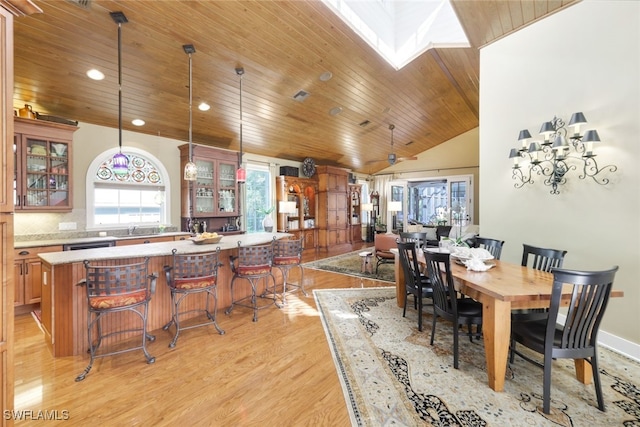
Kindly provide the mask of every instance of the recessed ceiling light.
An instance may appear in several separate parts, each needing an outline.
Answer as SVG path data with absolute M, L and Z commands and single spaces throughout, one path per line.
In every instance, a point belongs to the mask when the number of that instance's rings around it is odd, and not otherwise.
M 333 108 L 329 110 L 329 114 L 333 116 L 340 114 L 343 110 L 341 106 L 340 108 L 339 106 L 337 107 L 333 107 Z
M 204 111 L 208 111 L 210 109 L 210 105 L 205 102 L 201 102 L 198 107 L 199 110 Z
M 324 82 L 329 81 L 332 77 L 332 73 L 328 71 L 324 72 L 319 76 L 319 78 L 320 80 Z
M 94 80 L 103 80 L 105 77 L 105 75 L 100 71 L 96 69 L 91 69 L 86 72 L 86 73 L 88 77 Z
M 132 124 L 136 126 L 141 126 L 145 125 L 145 121 L 141 119 L 134 119 L 133 121 L 132 119 Z

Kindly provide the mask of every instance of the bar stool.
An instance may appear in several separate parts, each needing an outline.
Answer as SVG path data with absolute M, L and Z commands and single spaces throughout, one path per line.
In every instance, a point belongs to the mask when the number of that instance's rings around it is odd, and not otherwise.
M 283 278 L 282 299 L 282 303 L 286 305 L 287 286 L 297 289 L 300 289 L 305 296 L 309 296 L 304 288 L 304 271 L 301 265 L 301 258 L 303 249 L 302 238 L 298 239 L 287 239 L 275 240 L 274 236 L 273 249 L 273 266 L 279 269 L 282 273 Z M 288 282 L 290 269 L 298 267 L 300 271 L 300 276 L 298 284 Z M 265 294 L 273 293 L 277 292 L 275 288 L 266 287 Z
M 214 252 L 191 254 L 177 254 L 177 249 L 172 250 L 173 266 L 164 266 L 167 284 L 171 290 L 172 308 L 172 319 L 162 328 L 166 331 L 175 323 L 175 334 L 169 346 L 171 348 L 175 347 L 180 331 L 213 324 L 220 335 L 226 333 L 217 325 L 217 270 L 220 265 L 219 260 L 220 247 Z M 180 304 L 188 295 L 204 294 L 205 300 L 205 307 L 180 311 Z M 189 313 L 204 311 L 208 321 L 182 326 L 180 322 L 180 317 Z M 213 297 L 213 312 L 210 311 L 210 297 Z
M 156 339 L 147 332 L 148 304 L 155 290 L 157 275 L 148 273 L 148 264 L 149 260 L 147 256 L 143 262 L 121 265 L 112 265 L 114 261 L 109 262 L 110 265 L 96 265 L 84 260 L 86 278 L 79 282 L 77 286 L 85 286 L 88 306 L 87 319 L 89 351 L 91 358 L 89 364 L 81 374 L 76 377 L 75 381 L 82 381 L 88 374 L 96 358 L 142 349 L 149 365 L 155 362 L 155 357 L 150 356 L 145 343 Z M 100 354 L 97 353 L 103 339 L 121 334 L 130 335 L 136 332 L 140 332 L 142 337 L 140 345 L 111 351 Z M 141 326 L 137 328 L 116 328 L 117 323 L 112 321 L 105 324 L 106 333 L 103 329 L 102 319 L 108 315 L 127 311 L 135 313 L 141 319 Z M 97 338 L 95 343 L 93 337 L 94 327 L 97 331 Z
M 282 307 L 277 303 L 275 293 L 270 299 L 265 295 L 257 295 L 256 284 L 259 279 L 263 279 L 267 280 L 267 288 L 269 277 L 273 282 L 275 288 L 275 278 L 272 273 L 273 242 L 267 245 L 251 246 L 243 247 L 238 241 L 238 256 L 230 256 L 231 267 L 233 274 L 230 286 L 231 298 L 231 304 L 224 313 L 230 315 L 235 305 L 241 306 L 253 309 L 253 321 L 257 322 L 258 318 L 257 316 L 258 310 L 269 307 L 272 303 L 279 308 Z M 251 294 L 236 301 L 234 291 L 234 286 L 237 279 L 243 279 L 248 281 L 251 286 Z M 258 298 L 263 298 L 273 300 L 268 304 L 258 305 Z

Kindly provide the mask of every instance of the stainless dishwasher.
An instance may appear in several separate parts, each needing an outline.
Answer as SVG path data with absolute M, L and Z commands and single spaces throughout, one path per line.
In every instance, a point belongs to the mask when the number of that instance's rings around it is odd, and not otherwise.
M 108 240 L 104 241 L 94 241 L 78 243 L 63 244 L 63 251 L 77 250 L 98 248 L 102 248 L 115 246 L 115 240 Z

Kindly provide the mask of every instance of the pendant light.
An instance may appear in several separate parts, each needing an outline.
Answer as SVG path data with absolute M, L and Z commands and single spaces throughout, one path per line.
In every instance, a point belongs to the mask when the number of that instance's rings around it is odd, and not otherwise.
M 245 183 L 246 179 L 246 171 L 243 167 L 243 127 L 242 94 L 242 79 L 244 72 L 244 68 L 240 67 L 235 69 L 236 73 L 239 77 L 239 85 L 240 101 L 239 105 L 240 111 L 240 128 L 239 141 L 240 145 L 239 160 L 239 167 L 236 172 L 236 181 L 239 183 Z
M 121 56 L 121 32 L 122 24 L 129 22 L 123 12 L 111 12 L 110 14 L 112 18 L 118 25 L 118 78 L 119 92 L 118 96 L 119 110 L 118 126 L 119 132 L 119 151 L 112 159 L 112 171 L 119 177 L 125 177 L 128 173 L 129 160 L 127 156 L 122 153 L 122 79 Z
M 192 54 L 195 53 L 195 47 L 190 44 L 188 45 L 183 45 L 184 52 L 188 54 L 189 60 L 189 161 L 186 163 L 184 171 L 184 180 L 189 181 L 196 181 L 197 177 L 197 167 L 193 160 L 192 128 Z

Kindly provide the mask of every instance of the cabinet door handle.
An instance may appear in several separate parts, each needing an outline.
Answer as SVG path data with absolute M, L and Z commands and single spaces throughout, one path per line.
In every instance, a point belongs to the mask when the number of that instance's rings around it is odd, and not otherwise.
M 26 250 L 19 252 L 19 255 L 23 256 L 31 254 L 30 253 L 30 252 Z
M 28 264 L 24 264 L 25 269 L 25 273 L 23 274 L 27 275 L 29 274 L 28 271 Z
M 20 273 L 18 274 L 23 275 L 23 264 L 20 264 Z
M 145 244 L 150 243 L 150 240 L 145 240 L 143 243 Z

